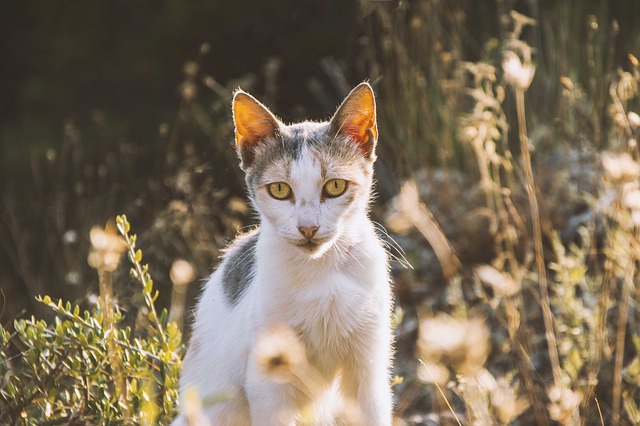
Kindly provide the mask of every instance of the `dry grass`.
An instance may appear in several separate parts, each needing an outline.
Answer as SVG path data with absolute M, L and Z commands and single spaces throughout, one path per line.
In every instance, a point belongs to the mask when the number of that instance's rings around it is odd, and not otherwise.
M 373 213 L 388 227 L 413 269 L 394 262 L 397 299 L 397 324 L 396 399 L 398 424 L 588 424 L 623 425 L 640 423 L 640 347 L 637 299 L 640 210 L 640 154 L 637 147 L 640 125 L 640 65 L 635 56 L 614 52 L 618 34 L 630 31 L 607 20 L 607 9 L 587 13 L 587 3 L 575 0 L 555 5 L 549 11 L 533 10 L 534 19 L 509 9 L 512 2 L 496 1 L 497 11 L 475 3 L 466 11 L 456 2 L 359 2 L 360 54 L 350 66 L 371 80 L 379 94 L 381 143 L 378 176 L 381 198 Z M 137 227 L 149 229 L 141 236 L 161 292 L 157 304 L 171 306 L 171 317 L 180 324 L 197 289 L 192 278 L 206 276 L 224 244 L 240 228 L 254 221 L 242 196 L 241 177 L 231 145 L 232 130 L 228 115 L 231 93 L 238 84 L 250 91 L 261 79 L 267 98 L 277 93 L 278 69 L 276 58 L 267 65 L 262 76 L 249 75 L 221 86 L 199 63 L 208 50 L 205 44 L 185 67 L 175 121 L 159 126 L 158 149 L 152 161 L 130 143 L 121 143 L 94 164 L 83 156 L 83 138 L 71 122 L 66 127 L 64 148 L 32 163 L 34 192 L 7 201 L 0 208 L 0 240 L 15 272 L 31 296 L 63 290 L 69 299 L 87 302 L 96 291 L 118 306 L 142 306 L 104 254 L 97 231 L 90 263 L 101 271 L 101 288 L 87 264 L 90 228 L 121 210 L 128 214 Z M 346 91 L 347 73 L 328 58 L 321 65 L 330 83 Z M 283 381 L 313 374 L 294 362 L 295 374 L 276 375 Z M 316 79 L 308 87 L 320 100 L 330 92 Z M 194 395 L 189 400 L 197 421 L 201 401 Z M 155 165 L 158 170 L 140 172 L 143 161 Z M 264 350 L 269 355 L 281 345 L 277 341 Z M 59 170 L 78 170 L 72 177 Z M 5 316 L 18 315 L 8 307 Z

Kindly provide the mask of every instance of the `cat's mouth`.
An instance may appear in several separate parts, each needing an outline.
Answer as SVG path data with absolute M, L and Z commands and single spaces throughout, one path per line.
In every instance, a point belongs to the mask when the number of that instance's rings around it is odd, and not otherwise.
M 313 242 L 314 241 L 305 241 L 305 242 L 297 244 L 296 245 L 306 251 L 312 253 L 316 251 L 320 248 L 322 244 Z
M 332 239 L 328 238 L 315 238 L 311 240 L 295 241 L 294 245 L 301 249 L 304 252 L 312 256 L 318 255 L 324 252 L 324 251 L 327 247 L 327 243 Z

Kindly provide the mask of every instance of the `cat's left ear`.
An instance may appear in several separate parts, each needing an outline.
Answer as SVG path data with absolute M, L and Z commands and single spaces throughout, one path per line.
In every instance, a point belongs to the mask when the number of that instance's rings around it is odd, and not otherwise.
M 236 146 L 241 160 L 241 167 L 245 170 L 250 167 L 253 161 L 254 151 L 257 145 L 266 138 L 275 136 L 279 131 L 279 121 L 266 107 L 249 94 L 239 89 L 234 95 L 232 106 L 235 131 Z
M 371 86 L 364 81 L 352 90 L 342 103 L 331 120 L 331 130 L 334 135 L 342 135 L 347 136 L 356 144 L 367 159 L 375 160 L 375 147 L 378 136 L 376 118 L 376 112 L 375 97 Z

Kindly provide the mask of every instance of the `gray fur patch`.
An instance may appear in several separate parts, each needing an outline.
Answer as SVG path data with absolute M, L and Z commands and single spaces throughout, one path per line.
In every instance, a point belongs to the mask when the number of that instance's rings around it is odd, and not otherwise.
M 321 123 L 303 122 L 280 128 L 281 132 L 276 136 L 265 140 L 255 148 L 254 159 L 251 169 L 247 173 L 246 180 L 249 191 L 252 192 L 257 182 L 259 182 L 266 169 L 272 164 L 276 162 L 291 162 L 296 160 L 300 157 L 302 149 L 305 145 L 312 145 L 319 144 L 329 139 L 328 132 L 329 128 L 328 123 Z
M 235 306 L 245 293 L 252 278 L 255 272 L 256 264 L 256 246 L 259 235 L 259 230 L 255 230 L 250 233 L 240 237 L 234 242 L 225 255 L 223 277 L 222 281 L 224 294 L 229 304 Z

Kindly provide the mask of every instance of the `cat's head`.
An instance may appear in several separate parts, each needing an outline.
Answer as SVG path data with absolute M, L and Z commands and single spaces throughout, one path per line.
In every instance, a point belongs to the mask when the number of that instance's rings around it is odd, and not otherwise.
M 330 121 L 321 123 L 307 122 L 285 125 L 263 105 L 244 91 L 237 91 L 233 100 L 236 146 L 253 204 L 261 216 L 263 227 L 268 226 L 279 237 L 312 257 L 319 257 L 335 244 L 349 243 L 348 239 L 352 229 L 365 217 L 371 193 L 373 168 L 377 135 L 375 100 L 371 87 L 366 83 L 361 83 L 347 96 Z

